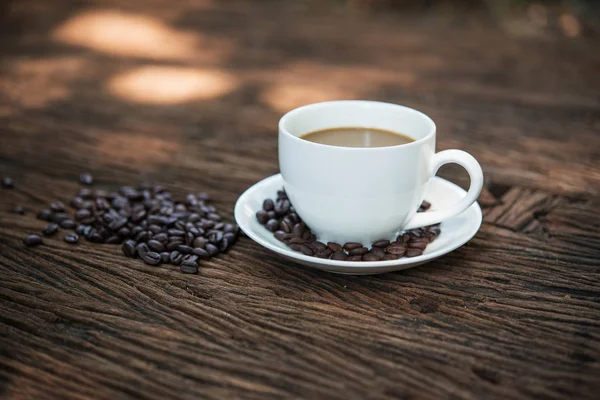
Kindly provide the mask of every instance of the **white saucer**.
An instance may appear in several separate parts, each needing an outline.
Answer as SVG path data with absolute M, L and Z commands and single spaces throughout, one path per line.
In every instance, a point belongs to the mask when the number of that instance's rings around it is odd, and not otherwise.
M 265 198 L 276 198 L 277 191 L 283 189 L 283 183 L 281 175 L 277 174 L 258 182 L 243 193 L 236 202 L 234 214 L 237 223 L 244 233 L 259 244 L 295 262 L 314 268 L 336 273 L 362 275 L 383 273 L 411 268 L 438 258 L 454 250 L 469 241 L 477 232 L 482 222 L 482 214 L 479 204 L 475 203 L 461 214 L 443 222 L 441 226 L 441 233 L 437 239 L 429 245 L 423 255 L 416 257 L 382 261 L 362 262 L 341 261 L 307 256 L 294 251 L 289 248 L 283 243 L 274 238 L 273 234 L 258 222 L 256 218 L 256 212 L 261 209 Z M 438 177 L 433 177 L 424 198 L 431 203 L 434 208 L 440 208 L 455 203 L 467 193 L 462 188 L 450 182 Z

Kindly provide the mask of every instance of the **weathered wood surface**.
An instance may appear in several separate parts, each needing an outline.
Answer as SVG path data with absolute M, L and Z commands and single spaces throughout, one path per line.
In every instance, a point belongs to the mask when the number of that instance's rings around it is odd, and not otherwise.
M 302 2 L 133 2 L 99 1 L 85 7 L 63 2 L 14 2 L 2 28 L 0 79 L 0 175 L 12 175 L 18 188 L 0 191 L 0 386 L 3 397 L 13 399 L 315 398 L 594 399 L 600 395 L 600 134 L 600 60 L 597 37 L 566 39 L 550 31 L 522 37 L 495 23 L 441 19 L 431 15 L 383 14 L 301 6 Z M 438 149 L 459 147 L 473 153 L 483 165 L 488 185 L 481 198 L 486 220 L 472 242 L 435 262 L 404 272 L 368 277 L 339 276 L 305 269 L 275 256 L 244 237 L 229 254 L 207 263 L 198 276 L 184 276 L 171 267 L 149 267 L 122 257 L 117 247 L 82 244 L 75 249 L 56 238 L 35 249 L 24 248 L 21 237 L 44 227 L 31 212 L 22 217 L 7 212 L 18 203 L 34 210 L 56 198 L 65 199 L 77 189 L 77 175 L 84 170 L 93 171 L 101 187 L 144 181 L 163 183 L 177 193 L 205 188 L 229 214 L 238 195 L 255 181 L 277 172 L 276 123 L 282 111 L 303 103 L 339 97 L 380 99 L 410 105 L 432 115 L 439 128 Z M 174 88 L 191 87 L 207 73 L 216 84 L 190 93 L 194 99 L 175 104 L 188 94 L 172 95 Z M 126 34 L 106 37 L 84 18 L 125 27 Z M 441 175 L 465 184 L 463 172 L 446 167 Z

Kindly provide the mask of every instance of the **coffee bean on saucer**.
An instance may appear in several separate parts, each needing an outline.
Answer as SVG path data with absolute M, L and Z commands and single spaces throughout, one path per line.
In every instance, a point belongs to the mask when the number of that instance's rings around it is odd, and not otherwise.
M 360 248 L 355 248 L 349 251 L 348 254 L 351 256 L 361 255 L 366 254 L 369 250 L 365 247 L 358 247 Z
M 428 202 L 424 200 L 421 204 L 420 207 L 421 208 L 426 211 L 427 210 L 431 207 L 431 204 Z
M 382 258 L 370 252 L 363 255 L 362 258 L 363 261 L 380 261 L 381 259 Z
M 335 252 L 343 252 L 343 248 L 340 244 L 333 242 L 328 242 L 327 245 L 328 248 Z
M 265 199 L 263 203 L 263 210 L 268 212 L 274 210 L 275 205 L 272 199 Z
M 44 209 L 46 210 L 42 210 L 38 215 L 37 218 L 41 220 L 50 221 L 52 216 L 52 211 L 49 209 Z
M 9 177 L 4 177 L 1 182 L 1 184 L 2 188 L 9 189 L 15 188 L 14 187 L 14 180 Z
M 272 232 L 275 232 L 279 227 L 279 222 L 275 219 L 271 219 L 265 224 L 266 228 Z
M 128 257 L 133 258 L 135 258 L 137 254 L 136 243 L 136 242 L 132 240 L 128 240 L 123 243 L 122 248 L 123 253 Z
M 400 256 L 393 254 L 385 254 L 382 258 L 382 260 L 396 260 L 400 258 Z
M 23 239 L 23 242 L 26 246 L 31 247 L 37 246 L 43 243 L 41 237 L 37 235 L 29 235 Z
M 332 254 L 331 259 L 336 260 L 346 260 L 348 259 L 348 255 L 345 253 L 341 251 L 336 251 Z
M 304 232 L 305 227 L 304 227 L 302 223 L 296 223 L 292 228 L 292 229 L 291 233 L 297 236 L 301 236 Z
M 409 241 L 408 246 L 408 248 L 413 248 L 421 250 L 425 250 L 426 246 L 427 248 L 428 241 L 424 240 L 418 240 L 416 241 Z
M 414 257 L 419 256 L 423 254 L 423 250 L 415 248 L 409 248 L 406 252 L 406 257 Z
M 318 258 L 323 258 L 327 259 L 330 258 L 333 253 L 334 252 L 330 249 L 326 247 L 324 249 L 316 251 L 315 256 L 320 257 Z
M 289 209 L 290 208 L 290 204 L 289 200 L 285 199 L 280 199 L 275 203 L 274 207 L 274 211 L 275 211 L 277 215 L 282 215 L 286 213 Z
M 314 253 L 313 249 L 312 249 L 306 245 L 302 245 L 300 246 L 300 250 L 303 254 L 307 255 L 312 256 Z
M 64 236 L 64 241 L 70 244 L 77 244 L 79 241 L 79 236 L 75 233 L 70 233 Z
M 362 256 L 360 255 L 355 255 L 353 256 L 349 256 L 347 259 L 347 261 L 362 261 Z
M 281 221 L 279 224 L 279 230 L 283 231 L 286 233 L 290 233 L 292 228 L 291 228 L 290 224 L 286 221 Z
M 161 262 L 161 258 L 160 254 L 156 252 L 151 251 L 141 255 L 141 258 L 143 262 L 149 265 L 155 266 L 160 264 Z
M 85 185 L 91 185 L 93 182 L 93 176 L 89 173 L 82 173 L 79 178 L 80 182 L 81 183 Z
M 370 251 L 370 253 L 380 258 L 383 258 L 385 255 L 386 254 L 384 249 L 377 247 L 372 247 Z
M 57 233 L 58 231 L 58 225 L 54 223 L 49 223 L 43 231 L 44 232 L 42 232 L 44 236 L 51 236 Z
M 15 214 L 24 215 L 25 213 L 25 208 L 21 206 L 16 206 L 10 211 Z
M 373 247 L 380 248 L 384 248 L 390 244 L 390 241 L 388 240 L 380 240 L 372 244 Z
M 401 256 L 405 254 L 407 248 L 405 245 L 401 244 L 392 244 L 388 246 L 387 246 L 385 250 L 386 252 L 387 253 L 396 255 Z
M 69 219 L 65 219 L 61 221 L 60 220 L 59 225 L 60 227 L 66 229 L 75 229 L 77 225 L 76 224 L 75 222 Z
M 348 242 L 343 245 L 343 248 L 348 251 L 349 251 L 363 247 L 362 244 L 354 242 Z
M 274 232 L 274 237 L 278 240 L 280 241 L 284 241 L 284 236 L 285 238 L 286 234 L 284 231 L 279 230 Z

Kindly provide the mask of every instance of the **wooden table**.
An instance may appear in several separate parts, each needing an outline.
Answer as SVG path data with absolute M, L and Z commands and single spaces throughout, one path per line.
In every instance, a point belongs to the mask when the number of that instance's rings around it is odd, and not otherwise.
M 590 399 L 600 396 L 600 85 L 598 37 L 567 38 L 547 27 L 532 27 L 518 18 L 510 23 L 474 13 L 446 16 L 437 13 L 381 12 L 336 3 L 272 2 L 121 2 L 106 0 L 84 8 L 65 2 L 15 2 L 10 17 L 2 26 L 0 93 L 0 175 L 13 177 L 17 187 L 0 191 L 0 378 L 2 394 L 11 399 L 319 398 Z M 482 164 L 488 183 L 480 199 L 485 216 L 482 228 L 471 242 L 437 261 L 405 272 L 359 277 L 336 275 L 300 268 L 243 237 L 228 254 L 204 264 L 198 276 L 183 275 L 173 266 L 150 267 L 122 256 L 118 246 L 83 244 L 73 247 L 54 237 L 38 248 L 25 248 L 21 238 L 44 227 L 33 213 L 56 199 L 67 200 L 78 188 L 78 173 L 91 170 L 101 188 L 143 182 L 162 183 L 178 194 L 206 189 L 230 218 L 237 195 L 258 180 L 278 172 L 276 126 L 280 114 L 300 104 L 335 98 L 368 98 L 404 104 L 426 112 L 438 123 L 438 149 L 460 148 L 472 153 Z M 467 187 L 465 172 L 445 167 L 440 174 Z M 24 217 L 8 211 L 18 204 L 30 209 Z

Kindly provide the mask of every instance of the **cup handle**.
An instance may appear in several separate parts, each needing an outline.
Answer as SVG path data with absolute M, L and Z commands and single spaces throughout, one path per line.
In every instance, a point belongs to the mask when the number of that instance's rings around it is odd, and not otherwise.
M 457 203 L 440 210 L 418 213 L 410 219 L 403 229 L 407 230 L 435 224 L 461 213 L 473 204 L 479 196 L 483 186 L 483 173 L 481 167 L 474 157 L 465 151 L 453 149 L 439 152 L 434 155 L 431 164 L 431 176 L 434 176 L 439 168 L 443 165 L 449 163 L 455 163 L 460 165 L 466 170 L 470 177 L 470 186 L 466 196 Z

